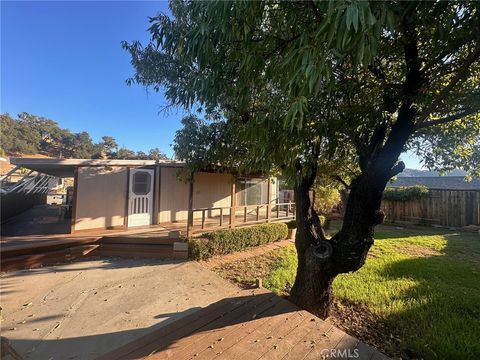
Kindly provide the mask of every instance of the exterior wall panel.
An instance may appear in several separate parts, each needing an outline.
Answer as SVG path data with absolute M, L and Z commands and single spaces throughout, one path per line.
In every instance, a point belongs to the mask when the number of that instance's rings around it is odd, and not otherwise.
M 75 226 L 75 231 L 81 230 L 103 228 L 109 228 L 123 226 L 126 214 L 128 171 L 127 167 L 114 167 L 110 168 L 96 167 L 80 167 L 78 171 L 78 179 L 76 199 Z

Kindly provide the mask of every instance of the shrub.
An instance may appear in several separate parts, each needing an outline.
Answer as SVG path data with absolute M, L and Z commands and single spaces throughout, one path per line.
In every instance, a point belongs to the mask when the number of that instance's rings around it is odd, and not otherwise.
M 341 201 L 340 192 L 335 188 L 328 186 L 324 186 L 318 185 L 314 187 L 315 195 L 315 208 L 320 214 L 324 214 L 326 215 L 331 213 L 333 209 L 339 205 Z
M 230 253 L 248 248 L 273 242 L 287 238 L 288 234 L 288 229 L 286 224 L 282 223 L 270 223 L 257 225 L 250 227 L 222 230 L 204 234 L 203 238 L 195 239 L 189 239 L 189 257 L 198 260 L 204 260 L 216 255 L 221 255 Z
M 384 190 L 383 197 L 384 200 L 399 201 L 415 200 L 428 195 L 429 191 L 427 187 L 420 185 L 415 185 L 415 186 L 392 188 L 387 188 Z

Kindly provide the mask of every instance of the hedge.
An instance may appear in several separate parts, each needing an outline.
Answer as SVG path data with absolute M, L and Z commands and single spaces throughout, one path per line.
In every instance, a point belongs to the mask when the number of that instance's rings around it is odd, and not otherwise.
M 261 245 L 281 240 L 286 239 L 288 235 L 288 229 L 286 224 L 282 223 L 270 223 L 268 224 L 261 224 L 249 227 L 223 230 L 203 234 L 202 238 L 192 238 L 188 240 L 189 257 L 196 260 L 204 260 L 216 255 L 228 254 L 236 251 L 240 251 L 247 248 Z
M 384 200 L 396 201 L 400 201 L 415 200 L 428 195 L 429 191 L 427 187 L 420 185 L 414 185 L 414 186 L 391 188 L 387 188 L 384 190 L 383 197 Z

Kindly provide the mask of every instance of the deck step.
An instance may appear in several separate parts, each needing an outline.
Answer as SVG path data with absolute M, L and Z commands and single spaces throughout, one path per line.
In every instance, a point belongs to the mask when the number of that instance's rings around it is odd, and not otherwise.
M 145 237 L 130 235 L 132 236 L 106 236 L 101 239 L 101 244 L 128 244 L 149 245 L 171 245 L 175 242 L 179 241 L 179 238 L 161 237 Z
M 108 244 L 102 244 L 99 249 L 96 250 L 96 255 L 103 256 L 137 257 L 146 258 L 186 258 L 188 254 L 187 251 L 174 251 L 173 244 L 123 244 Z
M 3 259 L 25 255 L 30 255 L 39 254 L 72 248 L 72 247 L 90 245 L 98 244 L 102 237 L 95 236 L 97 237 L 90 237 L 72 238 L 51 240 L 29 241 L 24 244 L 12 245 L 2 243 L 1 250 L 1 258 Z
M 62 263 L 88 256 L 107 256 L 137 258 L 153 258 L 186 259 L 188 255 L 187 243 L 180 241 L 179 237 L 167 236 L 149 237 L 138 234 L 119 236 L 89 237 L 74 239 L 55 240 L 18 245 L 7 247 L 2 246 L 0 271 L 12 271 Z
M 2 257 L 0 269 L 2 272 L 33 268 L 67 262 L 80 258 L 93 255 L 100 245 L 94 244 L 92 245 L 82 245 L 51 251 L 45 251 L 41 253 L 16 256 L 6 258 Z

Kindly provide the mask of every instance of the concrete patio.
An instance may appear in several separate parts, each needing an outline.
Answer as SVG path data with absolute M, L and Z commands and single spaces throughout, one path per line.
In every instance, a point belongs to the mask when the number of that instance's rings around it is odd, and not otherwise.
M 84 261 L 69 264 L 3 274 L 1 278 L 2 335 L 9 339 L 14 348 L 26 359 L 91 359 L 113 350 L 146 334 L 221 299 L 238 290 L 235 286 L 194 262 L 185 262 L 150 259 L 128 259 L 106 258 L 99 260 Z

